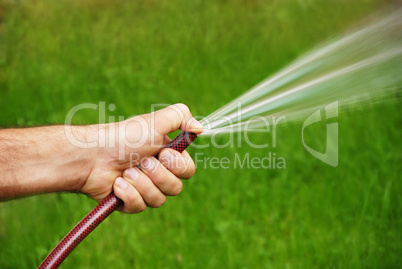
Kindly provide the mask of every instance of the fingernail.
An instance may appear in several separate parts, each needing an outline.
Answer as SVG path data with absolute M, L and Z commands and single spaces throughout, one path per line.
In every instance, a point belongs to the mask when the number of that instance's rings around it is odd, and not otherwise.
M 123 178 L 119 177 L 116 179 L 116 183 L 118 187 L 122 189 L 126 189 L 128 185 L 128 184 Z
M 129 168 L 125 170 L 125 174 L 128 178 L 132 180 L 136 180 L 139 176 L 139 172 L 134 168 L 133 167 Z
M 146 158 L 142 161 L 141 166 L 148 170 L 153 168 L 154 167 L 154 163 L 152 159 L 150 158 Z
M 191 129 L 203 130 L 204 128 L 204 126 L 198 121 L 193 117 L 192 122 L 190 126 Z

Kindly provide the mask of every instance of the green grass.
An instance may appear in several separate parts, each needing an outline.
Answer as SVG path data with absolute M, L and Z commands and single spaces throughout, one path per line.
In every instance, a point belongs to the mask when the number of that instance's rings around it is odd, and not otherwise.
M 116 111 L 107 114 L 128 116 L 148 112 L 152 103 L 187 103 L 195 115 L 206 115 L 231 100 L 311 48 L 339 33 L 385 4 L 381 0 L 335 1 L 135 1 L 48 1 L 0 2 L 0 127 L 62 124 L 69 109 L 82 102 L 116 104 Z M 199 167 L 195 177 L 185 184 L 182 194 L 167 201 L 161 209 L 148 209 L 143 213 L 135 215 L 114 214 L 81 244 L 63 264 L 63 268 L 241 268 L 402 268 L 401 131 L 402 113 L 399 99 L 395 104 L 377 106 L 365 111 L 346 112 L 339 119 L 339 167 L 333 168 L 317 160 L 306 151 L 301 142 L 301 122 L 278 127 L 278 146 L 274 148 L 255 150 L 243 143 L 243 147 L 192 149 L 190 154 L 203 153 L 208 157 L 226 157 L 233 159 L 236 154 L 263 157 L 270 151 L 286 159 L 286 169 L 217 169 Z M 34 268 L 55 245 L 96 203 L 85 196 L 74 194 L 51 194 L 0 203 L 0 268 Z M 76 115 L 75 122 L 79 124 L 97 123 L 97 113 L 85 111 Z M 325 142 L 325 125 L 316 126 L 316 136 Z M 270 135 L 253 134 L 253 141 L 270 141 Z M 207 143 L 209 138 L 199 138 L 200 142 Z

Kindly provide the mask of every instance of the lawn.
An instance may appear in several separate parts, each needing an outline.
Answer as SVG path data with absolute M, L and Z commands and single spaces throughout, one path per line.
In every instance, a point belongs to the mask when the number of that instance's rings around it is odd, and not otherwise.
M 152 104 L 186 103 L 195 115 L 206 116 L 325 40 L 341 33 L 390 1 L 370 0 L 343 1 L 339 0 L 259 1 L 89 1 L 12 1 L 0 0 L 0 128 L 63 124 L 68 110 L 81 103 L 97 103 L 116 104 L 116 111 L 107 111 L 106 116 L 130 116 L 150 112 Z M 305 150 L 301 141 L 302 121 L 278 126 L 276 147 L 255 149 L 242 142 L 228 148 L 189 149 L 192 155 L 234 159 L 238 156 L 264 157 L 270 152 L 286 159 L 286 168 L 256 169 L 235 168 L 221 169 L 200 165 L 192 180 L 185 182 L 183 192 L 177 197 L 171 197 L 160 209 L 149 209 L 138 215 L 115 213 L 96 229 L 63 263 L 63 268 L 361 268 L 402 268 L 402 212 L 401 99 L 393 103 L 342 113 L 339 119 L 339 166 L 334 168 L 316 159 Z M 72 227 L 95 206 L 96 202 L 83 195 L 60 193 L 32 197 L 0 203 L 0 268 L 34 268 Z M 76 124 L 97 123 L 97 111 L 81 111 L 73 118 Z M 314 128 L 317 145 L 325 145 L 325 123 Z M 257 142 L 271 141 L 271 134 L 255 133 L 250 138 Z M 209 137 L 198 138 L 199 143 L 209 143 Z M 229 138 L 223 135 L 219 139 L 223 144 Z

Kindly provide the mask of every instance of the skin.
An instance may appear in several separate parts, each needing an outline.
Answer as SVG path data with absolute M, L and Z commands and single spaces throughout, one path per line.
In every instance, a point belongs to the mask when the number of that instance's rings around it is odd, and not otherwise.
M 173 196 L 179 194 L 182 188 L 182 179 L 188 179 L 192 177 L 195 171 L 195 164 L 187 152 L 180 153 L 171 149 L 161 149 L 171 141 L 166 135 L 178 129 L 199 134 L 203 131 L 202 125 L 193 118 L 187 106 L 183 104 L 176 104 L 155 112 L 134 117 L 127 120 L 115 123 L 84 126 L 55 126 L 19 129 L 8 129 L 0 130 L 0 200 L 6 200 L 36 194 L 67 191 L 80 192 L 89 196 L 99 202 L 113 191 L 125 204 L 119 209 L 126 213 L 139 213 L 148 207 L 160 207 L 166 200 L 166 195 Z M 153 156 L 159 152 L 157 159 Z

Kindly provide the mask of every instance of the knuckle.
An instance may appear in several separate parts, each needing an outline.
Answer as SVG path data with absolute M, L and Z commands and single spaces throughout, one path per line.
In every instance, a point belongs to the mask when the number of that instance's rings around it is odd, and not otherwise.
M 127 195 L 125 198 L 124 202 L 127 207 L 131 208 L 135 207 L 135 205 L 137 201 L 137 197 L 136 197 L 133 195 Z
M 166 196 L 160 193 L 153 193 L 149 198 L 147 202 L 149 206 L 154 208 L 162 206 L 165 202 L 166 200 Z
M 183 115 L 186 115 L 190 113 L 190 110 L 188 106 L 182 103 L 179 103 L 174 105 L 176 108 L 177 109 L 183 113 Z
M 161 197 L 160 195 L 156 201 L 155 200 L 155 205 L 153 206 L 158 207 L 159 207 L 163 205 L 166 201 L 166 197 L 165 195 L 161 195 Z
M 137 207 L 137 208 L 136 212 L 139 213 L 145 211 L 147 207 L 145 203 L 140 203 Z
M 146 197 L 150 200 L 152 200 L 155 196 L 156 195 L 155 192 L 154 187 L 151 185 L 147 185 L 145 186 L 139 190 L 139 192 L 142 197 Z
M 175 104 L 176 107 L 183 111 L 189 111 L 189 110 L 188 106 L 183 103 L 179 103 Z
M 177 180 L 177 181 L 172 187 L 169 193 L 171 194 L 169 195 L 175 196 L 179 194 L 182 190 L 183 186 L 183 183 L 179 180 Z
M 187 173 L 189 177 L 187 178 L 191 178 L 195 173 L 196 172 L 196 168 L 194 164 L 191 164 L 187 169 Z
M 195 166 L 193 166 L 191 171 L 190 172 L 190 178 L 193 177 L 196 171 L 196 170 Z
M 153 183 L 157 186 L 161 186 L 161 185 L 165 184 L 166 180 L 167 176 L 168 177 L 167 173 L 161 172 L 159 172 L 158 175 L 156 175 L 151 179 Z
M 186 160 L 185 165 L 184 163 L 184 168 L 182 170 L 180 174 L 182 178 L 187 179 L 191 178 L 195 173 L 196 169 L 195 165 L 191 158 L 189 159 L 191 160 Z

